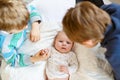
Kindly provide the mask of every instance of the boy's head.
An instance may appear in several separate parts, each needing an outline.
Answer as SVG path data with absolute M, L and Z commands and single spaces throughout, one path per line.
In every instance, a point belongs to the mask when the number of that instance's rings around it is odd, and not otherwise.
M 70 51 L 71 51 L 73 44 L 73 43 L 66 35 L 63 31 L 59 31 L 61 32 L 58 32 L 57 36 L 55 38 L 54 42 L 54 46 L 56 50 L 62 53 L 66 53 Z
M 6 31 L 10 33 L 15 33 L 13 32 L 18 30 L 19 31 L 25 28 L 28 22 L 29 18 L 29 13 L 25 5 L 22 1 L 23 0 L 0 0 L 0 30 Z
M 103 39 L 104 37 L 104 33 L 106 29 L 107 25 L 111 23 L 111 20 L 108 14 L 104 11 L 96 6 L 90 2 L 86 1 L 84 1 L 79 3 L 73 8 L 69 9 L 67 13 L 65 15 L 62 22 L 63 24 L 63 29 L 69 38 L 73 41 L 83 44 L 83 42 L 85 42 L 91 40 L 97 42 L 95 41 L 99 41 Z

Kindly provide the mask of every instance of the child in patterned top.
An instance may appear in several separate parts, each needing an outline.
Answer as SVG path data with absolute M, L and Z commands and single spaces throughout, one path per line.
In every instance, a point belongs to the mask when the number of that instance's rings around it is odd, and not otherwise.
M 39 40 L 39 27 L 41 20 L 40 14 L 39 13 L 35 7 L 31 5 L 27 7 L 26 6 L 21 0 L 3 0 L 1 1 L 0 2 L 0 55 L 5 59 L 6 63 L 10 65 L 11 66 L 25 66 L 31 64 L 33 63 L 31 62 L 34 62 L 32 57 L 29 56 L 31 55 L 26 55 L 23 53 L 18 53 L 17 49 L 18 50 L 20 48 L 24 41 L 26 37 L 26 31 L 27 25 L 29 22 L 31 26 L 30 39 L 30 40 L 34 42 L 35 41 Z M 30 17 L 30 21 L 29 19 Z
M 52 47 L 49 49 L 45 49 L 41 50 L 41 54 L 48 54 L 49 56 L 46 67 L 46 72 L 48 80 L 68 80 L 70 75 L 75 72 L 76 72 L 76 71 L 78 67 L 78 63 L 77 58 L 74 52 L 72 51 L 71 50 L 73 46 L 74 43 L 69 39 L 68 38 L 64 32 L 62 31 L 60 31 L 55 38 L 54 42 L 53 47 Z

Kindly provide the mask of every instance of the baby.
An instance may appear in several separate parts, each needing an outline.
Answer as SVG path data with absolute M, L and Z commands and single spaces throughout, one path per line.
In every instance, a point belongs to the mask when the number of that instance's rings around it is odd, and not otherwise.
M 72 48 L 74 43 L 69 39 L 63 31 L 60 31 L 55 38 L 54 42 L 53 47 L 49 48 L 51 49 L 47 49 L 41 50 L 41 53 L 39 54 L 49 54 L 49 59 L 48 57 L 46 68 L 46 72 L 48 80 L 68 80 L 70 75 L 76 71 L 78 66 L 78 62 L 75 54 L 73 51 L 71 51 Z

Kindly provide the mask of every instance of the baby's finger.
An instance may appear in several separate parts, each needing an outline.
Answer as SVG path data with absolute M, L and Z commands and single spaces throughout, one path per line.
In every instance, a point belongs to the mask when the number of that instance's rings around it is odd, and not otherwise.
M 44 50 L 46 54 L 47 53 L 50 51 L 47 49 Z

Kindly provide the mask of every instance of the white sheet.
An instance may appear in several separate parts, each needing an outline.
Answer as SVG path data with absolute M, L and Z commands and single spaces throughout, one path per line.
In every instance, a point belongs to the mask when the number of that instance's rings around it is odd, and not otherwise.
M 43 21 L 61 22 L 63 17 L 67 10 L 68 9 L 71 7 L 73 7 L 75 4 L 75 0 L 34 0 L 31 4 L 35 5 L 39 10 L 42 16 Z
M 23 67 L 19 68 L 21 67 L 17 68 L 11 67 L 8 65 L 7 66 L 3 60 L 2 63 L 2 67 L 1 71 L 2 73 L 1 74 L 2 80 L 45 80 L 44 70 L 46 62 L 44 61 L 40 62 L 30 66 L 26 67 Z

